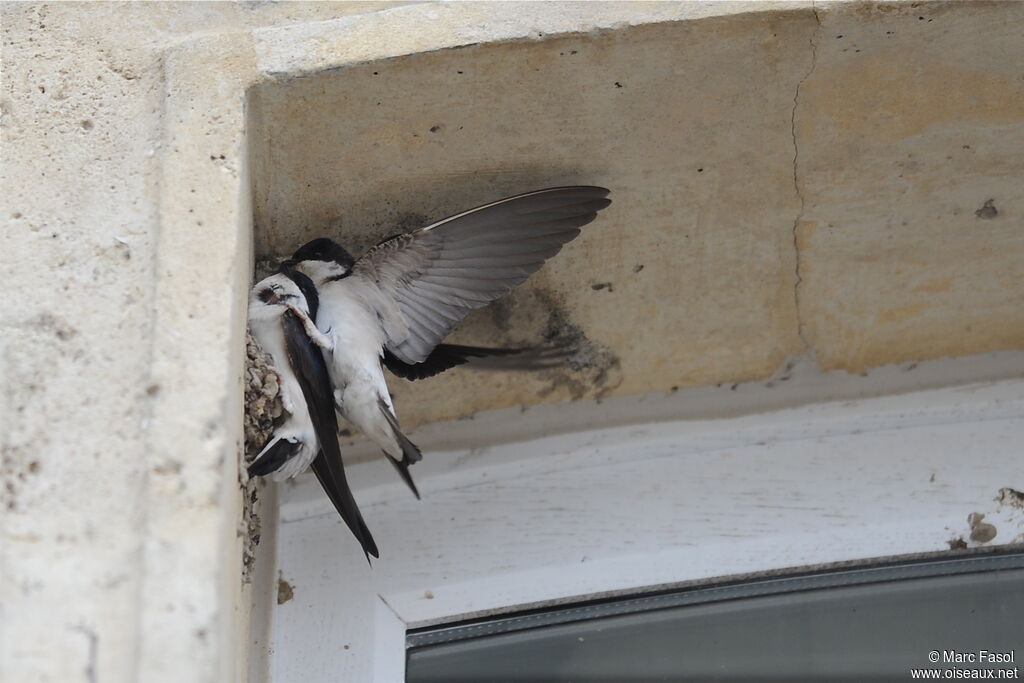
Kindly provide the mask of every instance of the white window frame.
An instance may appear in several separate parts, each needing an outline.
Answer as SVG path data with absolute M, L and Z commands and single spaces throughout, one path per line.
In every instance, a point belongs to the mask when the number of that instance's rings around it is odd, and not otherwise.
M 437 425 L 416 432 L 427 455 L 415 472 L 424 500 L 414 501 L 391 470 L 367 448 L 348 449 L 359 462 L 349 468 L 358 499 L 383 554 L 370 568 L 312 478 L 283 487 L 277 541 L 278 572 L 295 593 L 287 603 L 272 606 L 269 680 L 394 682 L 404 680 L 406 629 L 554 604 L 651 590 L 728 576 L 878 557 L 948 550 L 952 538 L 969 539 L 968 514 L 979 511 L 1000 530 L 993 544 L 1009 542 L 1024 533 L 1024 511 L 995 501 L 1000 488 L 1024 488 L 1020 456 L 1024 442 L 1024 381 L 1015 379 L 855 400 L 832 401 L 720 419 L 685 419 L 686 415 L 731 404 L 738 413 L 748 406 L 790 402 L 815 387 L 831 386 L 837 396 L 861 394 L 868 386 L 890 388 L 903 368 L 889 368 L 868 379 L 805 372 L 782 391 L 758 385 L 699 389 L 592 404 L 503 411 L 469 422 Z M 1008 372 L 1024 355 L 1011 353 L 924 364 L 912 382 L 926 382 L 962 373 Z M 511 422 L 535 437 L 481 448 L 444 449 L 441 445 L 499 432 Z M 671 532 L 660 546 L 650 528 L 672 519 Z M 529 532 L 503 522 L 512 513 L 527 516 Z M 589 421 L 621 418 L 626 424 L 576 429 Z M 602 508 L 601 498 L 618 489 L 626 498 Z M 561 433 L 541 435 L 561 421 Z M 644 412 L 653 419 L 629 422 Z M 684 419 L 659 420 L 674 413 Z

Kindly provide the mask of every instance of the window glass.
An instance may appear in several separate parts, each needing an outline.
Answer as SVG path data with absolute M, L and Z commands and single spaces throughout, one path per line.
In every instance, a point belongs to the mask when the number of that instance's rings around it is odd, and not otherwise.
M 1015 660 L 1024 655 L 1024 552 L 1004 552 L 953 558 L 949 557 L 740 582 L 576 606 L 409 633 L 407 683 L 452 683 L 460 681 L 574 681 L 701 681 L 802 680 L 838 681 L 911 680 L 911 669 L 939 669 L 938 678 L 984 678 L 987 674 L 945 674 L 945 670 L 994 669 L 996 677 L 1020 677 Z

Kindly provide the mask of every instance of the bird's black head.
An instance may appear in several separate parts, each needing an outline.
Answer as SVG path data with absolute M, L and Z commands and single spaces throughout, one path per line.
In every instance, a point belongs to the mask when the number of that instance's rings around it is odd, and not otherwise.
M 294 260 L 288 260 L 283 262 L 279 267 L 279 272 L 283 274 L 292 280 L 296 284 L 306 300 L 309 316 L 315 320 L 318 311 L 319 303 L 319 294 L 312 280 L 305 274 L 295 268 L 296 264 Z
M 293 254 L 291 261 L 297 262 L 306 261 L 320 261 L 335 262 L 343 266 L 347 269 L 351 269 L 355 262 L 354 258 L 341 246 L 329 238 L 317 238 L 304 245 Z

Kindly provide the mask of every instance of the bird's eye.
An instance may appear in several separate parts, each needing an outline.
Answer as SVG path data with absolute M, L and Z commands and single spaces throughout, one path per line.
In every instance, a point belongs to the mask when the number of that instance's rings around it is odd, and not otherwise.
M 268 287 L 260 291 L 258 296 L 263 303 L 269 303 L 276 298 L 276 293 L 272 287 Z

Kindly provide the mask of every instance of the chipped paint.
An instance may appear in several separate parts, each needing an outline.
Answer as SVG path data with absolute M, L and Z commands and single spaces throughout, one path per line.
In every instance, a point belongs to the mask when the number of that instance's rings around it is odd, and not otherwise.
M 277 587 L 277 604 L 280 605 L 284 604 L 290 601 L 294 598 L 294 588 L 291 583 L 284 579 L 283 576 L 279 576 Z

